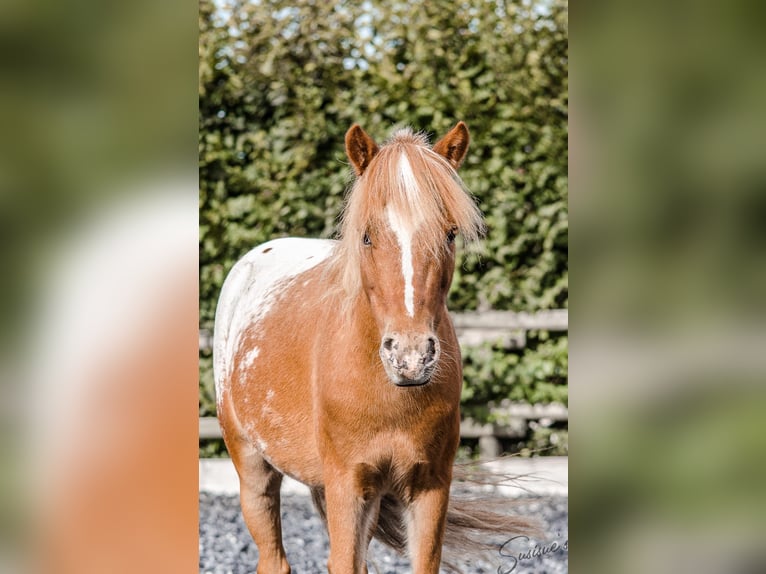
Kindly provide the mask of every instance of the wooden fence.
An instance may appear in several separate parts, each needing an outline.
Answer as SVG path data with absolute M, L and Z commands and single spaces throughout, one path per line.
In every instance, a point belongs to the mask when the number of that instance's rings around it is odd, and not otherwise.
M 510 348 L 523 348 L 526 344 L 526 332 L 533 330 L 543 330 L 559 332 L 568 330 L 568 309 L 556 309 L 532 313 L 503 311 L 451 313 L 453 321 L 461 346 L 477 346 L 485 342 L 494 342 L 498 341 Z M 199 330 L 199 351 L 209 351 L 212 347 L 212 332 L 208 330 Z
M 531 313 L 518 313 L 505 311 L 471 312 L 452 314 L 454 324 L 461 346 L 477 346 L 486 342 L 498 342 L 510 349 L 520 349 L 526 345 L 526 332 L 534 330 L 542 330 L 559 332 L 568 330 L 568 312 L 565 308 Z M 501 422 L 481 424 L 467 417 L 461 422 L 461 438 L 478 438 L 481 457 L 490 458 L 501 453 L 500 438 L 523 438 L 526 434 L 530 421 L 556 422 L 568 420 L 568 408 L 561 404 L 533 405 L 522 403 L 511 403 L 490 410 L 494 419 Z M 199 436 L 200 440 L 222 438 L 216 417 L 202 417 L 200 421 Z M 199 334 L 199 350 L 209 352 L 212 346 L 212 332 L 201 330 Z

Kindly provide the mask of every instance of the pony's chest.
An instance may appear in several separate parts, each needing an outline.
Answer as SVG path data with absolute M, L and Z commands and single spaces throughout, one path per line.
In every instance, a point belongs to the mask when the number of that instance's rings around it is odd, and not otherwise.
M 395 433 L 382 433 L 355 451 L 343 465 L 352 472 L 359 489 L 373 493 L 392 492 L 404 499 L 408 499 L 412 488 L 419 484 L 431 482 L 434 476 L 440 475 L 446 466 L 451 465 L 457 445 L 457 438 L 436 443 L 422 435 L 399 432 Z
M 430 401 L 421 398 L 421 404 L 376 403 L 371 402 L 366 405 L 347 405 L 339 410 L 331 409 L 325 412 L 326 416 L 322 422 L 323 430 L 322 434 L 329 449 L 349 462 L 372 465 L 377 468 L 391 467 L 396 472 L 405 470 L 408 466 L 432 460 L 456 445 L 459 438 L 459 420 L 458 407 L 437 396 Z

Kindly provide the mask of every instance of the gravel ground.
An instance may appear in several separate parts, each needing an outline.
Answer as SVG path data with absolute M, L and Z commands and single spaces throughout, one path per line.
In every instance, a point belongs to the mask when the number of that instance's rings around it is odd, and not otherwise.
M 494 556 L 488 555 L 486 561 L 474 561 L 464 568 L 465 574 L 555 574 L 568 572 L 568 551 L 560 549 L 540 556 L 539 551 L 543 544 L 548 548 L 555 541 L 560 547 L 568 538 L 568 510 L 566 497 L 526 498 L 519 508 L 518 513 L 540 519 L 548 536 L 542 541 L 515 540 L 505 545 L 501 555 L 500 549 Z M 199 497 L 200 507 L 200 574 L 253 574 L 259 553 L 243 521 L 237 496 L 215 495 L 202 492 Z M 283 533 L 285 549 L 294 574 L 310 574 L 325 573 L 328 554 L 328 539 L 324 526 L 313 508 L 310 497 L 299 494 L 282 494 Z M 407 574 L 411 572 L 408 560 L 373 540 L 368 557 L 369 574 Z

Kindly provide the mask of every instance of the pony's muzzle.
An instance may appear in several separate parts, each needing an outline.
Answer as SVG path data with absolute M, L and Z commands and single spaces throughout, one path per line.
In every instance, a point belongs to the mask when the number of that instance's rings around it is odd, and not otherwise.
M 440 345 L 438 339 L 432 334 L 410 334 L 390 333 L 383 337 L 379 351 L 386 372 L 393 383 L 399 386 L 419 386 L 429 382 L 440 355 Z

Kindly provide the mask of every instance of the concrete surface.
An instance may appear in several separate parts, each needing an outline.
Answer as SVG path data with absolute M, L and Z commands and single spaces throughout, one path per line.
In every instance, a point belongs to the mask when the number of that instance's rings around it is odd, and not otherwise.
M 568 457 L 540 457 L 536 458 L 505 457 L 482 464 L 494 474 L 514 477 L 512 481 L 503 483 L 498 489 L 502 494 L 513 497 L 526 495 L 543 496 L 568 496 Z M 230 495 L 239 493 L 238 476 L 230 459 L 200 459 L 199 464 L 199 492 Z M 282 487 L 282 493 L 309 495 L 308 487 L 285 476 Z

